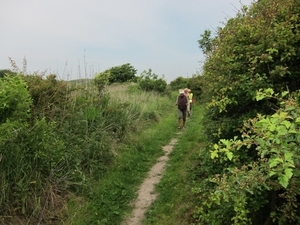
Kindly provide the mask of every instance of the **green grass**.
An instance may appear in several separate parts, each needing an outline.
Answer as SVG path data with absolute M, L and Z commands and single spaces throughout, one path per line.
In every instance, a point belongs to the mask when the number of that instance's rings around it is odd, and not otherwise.
M 147 213 L 147 217 L 143 222 L 144 225 L 148 225 L 152 224 L 159 225 L 188 225 L 192 224 L 192 215 L 197 201 L 192 193 L 193 183 L 193 177 L 195 176 L 192 169 L 198 165 L 197 159 L 199 154 L 204 147 L 204 143 L 202 138 L 200 121 L 202 116 L 201 106 L 196 105 L 194 108 L 192 117 L 187 121 L 187 129 L 182 131 L 178 138 L 178 143 L 174 147 L 173 151 L 170 155 L 170 159 L 167 166 L 166 173 L 156 188 L 159 194 L 158 198 L 151 206 Z
M 127 214 L 131 213 L 131 202 L 135 199 L 138 188 L 146 176 L 151 167 L 155 164 L 158 157 L 164 154 L 162 148 L 165 145 L 178 133 L 177 127 L 176 108 L 172 103 L 168 103 L 170 107 L 166 109 L 166 113 L 161 115 L 160 122 L 154 122 L 144 130 L 138 133 L 132 133 L 128 140 L 124 143 L 122 147 L 117 150 L 117 157 L 115 162 L 106 175 L 100 181 L 93 183 L 88 189 L 87 193 L 83 193 L 84 198 L 74 197 L 70 200 L 68 205 L 69 219 L 64 223 L 74 225 L 97 224 L 110 224 L 108 225 L 120 224 Z
M 115 161 L 106 174 L 98 181 L 90 182 L 90 186 L 86 188 L 85 192 L 72 197 L 69 201 L 68 206 L 68 218 L 65 224 L 70 225 L 83 225 L 90 224 L 113 225 L 120 224 L 131 211 L 133 206 L 131 203 L 135 200 L 137 191 L 140 185 L 146 177 L 150 169 L 156 162 L 159 157 L 164 154 L 162 147 L 168 144 L 172 138 L 178 138 L 179 140 L 170 156 L 166 172 L 160 183 L 156 188 L 159 193 L 159 198 L 152 205 L 147 213 L 147 217 L 143 224 L 179 225 L 184 225 L 191 224 L 196 200 L 191 190 L 193 186 L 194 169 L 198 164 L 197 160 L 200 151 L 203 147 L 203 144 L 200 121 L 202 116 L 201 106 L 195 105 L 192 116 L 187 123 L 187 129 L 183 130 L 177 130 L 177 110 L 173 103 L 172 99 L 168 102 L 164 99 L 150 95 L 144 94 L 139 97 L 146 100 L 141 101 L 141 105 L 148 104 L 147 108 L 157 100 L 161 100 L 159 104 L 167 108 L 160 116 L 160 120 L 147 125 L 144 130 L 140 130 L 129 135 L 128 139 L 123 143 L 121 148 L 116 149 L 116 157 Z M 125 89 L 118 88 L 109 90 L 116 98 L 121 100 L 126 95 L 116 94 L 120 89 L 123 94 Z M 151 105 L 146 111 L 153 111 Z M 151 101 L 147 101 L 147 98 L 151 98 Z

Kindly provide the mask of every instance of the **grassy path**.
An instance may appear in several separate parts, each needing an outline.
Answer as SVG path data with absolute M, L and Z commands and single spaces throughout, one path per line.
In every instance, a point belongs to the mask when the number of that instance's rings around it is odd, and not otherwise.
M 120 156 L 109 173 L 99 182 L 90 187 L 90 192 L 85 194 L 89 196 L 89 201 L 78 204 L 78 201 L 70 202 L 68 211 L 73 212 L 66 224 L 79 225 L 93 224 L 110 225 L 120 224 L 125 217 L 127 215 L 131 212 L 132 208 L 130 203 L 136 198 L 136 193 L 141 183 L 146 177 L 149 170 L 155 163 L 158 158 L 164 154 L 162 147 L 167 144 L 178 132 L 176 121 L 176 115 L 175 112 L 168 115 L 159 123 L 154 123 L 153 126 L 139 134 L 138 136 L 133 138 L 130 143 L 125 144 L 123 149 L 119 153 Z
M 198 164 L 198 156 L 203 150 L 204 145 L 202 131 L 200 123 L 202 116 L 202 112 L 201 107 L 196 105 L 192 116 L 187 123 L 187 127 L 178 138 L 178 142 L 175 146 L 170 156 L 166 173 L 157 187 L 158 194 L 160 195 L 148 211 L 146 218 L 143 222 L 144 225 L 148 225 L 152 224 L 159 225 L 185 225 L 192 224 L 192 214 L 197 201 L 192 193 L 193 183 L 193 177 L 197 175 L 192 171 Z
M 149 207 L 156 199 L 158 195 L 155 191 L 155 185 L 159 183 L 161 179 L 164 175 L 165 169 L 169 159 L 169 155 L 172 151 L 174 146 L 177 142 L 177 138 L 173 138 L 168 145 L 162 147 L 165 154 L 158 158 L 156 163 L 150 170 L 147 177 L 140 186 L 138 192 L 138 196 L 134 203 L 134 208 L 131 214 L 123 221 L 122 225 L 140 225 L 145 216 L 145 212 L 147 211 Z

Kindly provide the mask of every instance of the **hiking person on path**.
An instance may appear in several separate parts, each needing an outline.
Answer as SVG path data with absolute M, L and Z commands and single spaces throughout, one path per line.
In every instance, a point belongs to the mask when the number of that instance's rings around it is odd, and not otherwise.
M 184 94 L 186 97 L 188 101 L 187 110 L 187 116 L 189 117 L 191 115 L 190 112 L 190 107 L 189 94 L 189 90 L 191 89 L 185 88 L 184 90 Z
M 184 90 L 180 89 L 179 91 L 179 95 L 177 97 L 175 105 L 177 105 L 178 109 L 178 127 L 179 129 L 183 128 L 184 130 L 186 121 L 186 116 L 188 104 L 188 99 L 184 93 Z
M 193 94 L 190 88 L 189 90 L 189 97 L 190 111 L 190 115 L 192 115 L 192 106 L 194 102 Z

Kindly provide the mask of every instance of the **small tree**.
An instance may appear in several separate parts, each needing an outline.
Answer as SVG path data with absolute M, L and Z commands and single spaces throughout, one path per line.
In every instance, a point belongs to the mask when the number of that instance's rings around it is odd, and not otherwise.
M 111 74 L 109 70 L 107 70 L 103 72 L 95 75 L 94 82 L 95 86 L 96 85 L 99 92 L 100 93 L 102 93 L 106 85 L 108 85 L 109 81 L 110 74 Z
M 179 77 L 178 77 L 174 80 L 170 82 L 171 89 L 174 90 L 182 89 L 183 88 L 188 87 L 189 79 L 190 78 L 185 78 L 181 76 Z
M 140 88 L 145 91 L 152 91 L 163 92 L 165 91 L 167 86 L 167 82 L 164 80 L 164 76 L 161 77 L 163 78 L 159 78 L 157 74 L 154 73 L 153 74 L 151 69 L 147 70 L 149 71 L 144 70 L 141 74 L 140 78 L 138 82 Z
M 110 68 L 107 72 L 109 71 L 110 75 L 108 78 L 108 80 L 110 84 L 118 82 L 119 83 L 123 83 L 128 81 L 135 80 L 135 76 L 137 71 L 133 66 L 128 63 L 127 64 L 123 64 L 123 65 Z

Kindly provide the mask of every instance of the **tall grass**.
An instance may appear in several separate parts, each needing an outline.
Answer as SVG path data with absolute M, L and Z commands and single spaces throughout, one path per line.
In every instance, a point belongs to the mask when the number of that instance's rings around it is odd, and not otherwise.
M 168 104 L 168 98 L 151 93 L 146 94 L 137 89 L 135 85 L 128 84 L 108 87 L 106 92 L 99 94 L 96 88 L 90 82 L 70 84 L 70 83 L 56 80 L 55 75 L 48 76 L 46 79 L 36 75 L 18 76 L 18 79 L 11 81 L 17 83 L 16 88 L 6 83 L 6 78 L 0 79 L 0 84 L 7 89 L 7 94 L 1 92 L 2 109 L 1 114 L 6 116 L 0 120 L 0 131 L 2 135 L 0 141 L 0 186 L 1 190 L 0 203 L 0 224 L 61 224 L 63 215 L 67 213 L 65 202 L 70 196 L 80 197 L 85 201 L 89 199 L 90 188 L 93 183 L 103 180 L 111 170 L 119 156 L 124 150 L 120 147 L 130 141 L 133 134 L 139 132 L 150 124 L 159 121 L 164 114 L 164 104 Z M 24 96 L 30 96 L 32 101 L 21 101 Z M 26 103 L 27 110 L 17 110 Z M 17 115 L 22 115 L 22 120 Z
M 122 84 L 112 85 L 106 88 L 109 94 L 110 92 L 111 99 L 114 101 L 128 104 L 128 108 L 129 112 L 132 108 L 139 108 L 140 113 L 136 119 L 143 121 L 148 119 L 153 120 L 158 122 L 165 111 L 167 111 L 169 106 L 171 107 L 170 103 L 173 101 L 167 96 L 163 95 L 156 92 L 146 92 L 139 89 L 137 84 L 131 83 L 133 84 Z
M 83 195 L 84 198 L 79 199 L 75 197 L 70 200 L 68 207 L 68 217 L 65 222 L 67 224 L 77 225 L 92 224 L 110 224 L 108 225 L 120 224 L 122 220 L 130 210 L 132 206 L 130 202 L 134 200 L 138 186 L 146 176 L 150 168 L 163 153 L 161 147 L 170 141 L 177 131 L 175 111 L 177 111 L 169 97 L 157 95 L 156 93 L 142 93 L 133 86 L 128 85 L 115 87 L 110 87 L 109 92 L 112 96 L 113 101 L 127 102 L 129 98 L 132 100 L 128 109 L 135 106 L 135 105 L 145 109 L 152 110 L 160 116 L 160 122 L 147 118 L 147 122 L 143 123 L 143 117 L 136 118 L 136 123 L 138 127 L 136 131 L 128 134 L 127 138 L 117 149 L 118 156 L 113 164 L 109 169 L 105 177 L 91 184 L 89 192 Z

